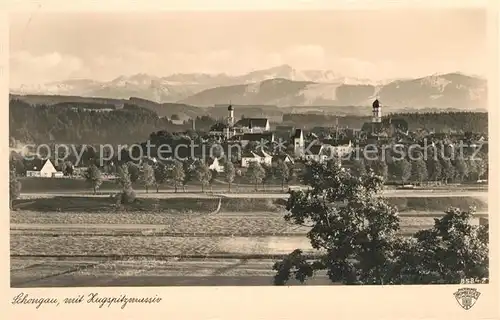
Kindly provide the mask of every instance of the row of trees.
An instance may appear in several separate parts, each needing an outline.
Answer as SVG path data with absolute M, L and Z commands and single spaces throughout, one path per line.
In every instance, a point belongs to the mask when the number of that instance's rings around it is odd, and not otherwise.
M 457 157 L 457 159 L 449 159 L 445 157 L 429 157 L 428 159 L 418 158 L 412 159 L 405 158 L 392 160 L 381 159 L 371 160 L 366 160 L 362 158 L 347 162 L 354 170 L 355 174 L 360 175 L 364 174 L 370 169 L 385 179 L 395 182 L 405 183 L 410 182 L 419 184 L 425 182 L 438 182 L 449 183 L 456 182 L 460 183 L 465 182 L 473 182 L 487 177 L 488 167 L 488 159 L 483 157 L 471 158 Z
M 271 166 L 263 165 L 257 162 L 252 162 L 244 173 L 234 167 L 233 163 L 228 161 L 224 163 L 224 170 L 220 174 L 218 171 L 210 169 L 208 165 L 200 161 L 188 162 L 172 161 L 165 164 L 160 162 L 153 165 L 145 163 L 141 167 L 131 162 L 119 166 L 116 175 L 116 181 L 119 185 L 124 186 L 123 176 L 126 175 L 130 185 L 137 182 L 145 188 L 147 193 L 151 187 L 155 187 L 158 193 L 160 186 L 167 183 L 173 186 L 176 193 L 181 188 L 185 189 L 189 182 L 197 181 L 200 184 L 203 192 L 214 184 L 219 179 L 228 184 L 228 191 L 231 192 L 231 188 L 234 181 L 237 176 L 243 176 L 254 185 L 257 191 L 259 184 L 264 187 L 272 181 L 279 181 L 282 188 L 295 176 L 294 167 L 288 165 L 284 162 L 280 161 Z M 104 180 L 102 169 L 95 165 L 90 165 L 85 172 L 84 176 L 91 186 L 95 194 Z
M 488 133 L 488 113 L 484 112 L 454 112 L 431 112 L 409 113 L 396 113 L 388 115 L 384 119 L 390 117 L 394 119 L 402 119 L 406 121 L 410 130 L 417 128 L 423 128 L 430 130 L 449 132 L 450 130 Z M 283 115 L 283 121 L 297 125 L 299 127 L 307 127 L 322 126 L 329 127 L 333 123 L 338 123 L 339 127 L 360 128 L 366 122 L 370 122 L 371 118 L 364 115 L 367 111 L 361 107 L 359 116 L 348 115 L 340 116 L 313 114 L 287 114 Z M 342 114 L 343 110 L 339 107 L 338 114 Z M 359 108 L 351 108 L 350 113 L 351 111 Z

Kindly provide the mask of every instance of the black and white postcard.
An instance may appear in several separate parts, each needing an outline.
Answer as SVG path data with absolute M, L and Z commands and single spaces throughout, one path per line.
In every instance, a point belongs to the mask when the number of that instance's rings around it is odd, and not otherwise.
M 92 317 L 233 318 L 268 319 L 320 317 L 439 318 L 449 314 L 455 318 L 494 319 L 498 314 L 498 261 L 493 254 L 498 239 L 494 184 L 495 118 L 497 106 L 497 8 L 487 2 L 467 6 L 433 3 L 410 6 L 390 2 L 385 6 L 362 1 L 333 4 L 319 1 L 259 2 L 227 1 L 173 3 L 90 1 L 13 3 L 3 24 L 1 74 L 5 97 L 5 151 L 4 174 L 5 183 L 4 240 L 9 268 L 4 300 L 13 313 L 41 317 Z

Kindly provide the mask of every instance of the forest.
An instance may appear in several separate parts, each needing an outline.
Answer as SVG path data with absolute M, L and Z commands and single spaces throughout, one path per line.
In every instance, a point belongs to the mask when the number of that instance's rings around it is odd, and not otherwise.
M 437 132 L 449 132 L 456 131 L 482 133 L 488 133 L 488 113 L 482 112 L 457 112 L 437 112 L 415 113 L 395 113 L 384 116 L 382 118 L 403 119 L 408 123 L 408 127 L 411 132 L 417 129 L 435 130 Z M 361 128 L 365 122 L 371 122 L 371 116 L 351 116 L 349 115 L 336 117 L 332 115 L 312 114 L 283 114 L 283 121 L 290 125 L 296 125 L 305 128 L 313 128 L 319 126 L 335 126 L 337 123 L 340 127 L 357 128 Z
M 94 104 L 89 106 L 85 104 L 71 105 L 63 108 L 61 104 L 50 106 L 34 106 L 18 100 L 10 100 L 9 129 L 11 138 L 24 144 L 30 143 L 41 144 L 48 143 L 87 144 L 129 144 L 147 140 L 152 132 L 163 130 L 174 132 L 185 131 L 192 127 L 190 123 L 182 125 L 173 124 L 166 118 L 161 118 L 153 111 L 133 105 L 126 105 L 121 109 L 103 112 L 92 109 L 97 109 Z M 216 122 L 205 115 L 196 119 L 196 126 L 202 130 L 206 130 Z
M 61 103 L 49 106 L 42 105 L 34 106 L 20 100 L 10 99 L 9 123 L 10 139 L 22 144 L 33 143 L 37 144 L 48 143 L 99 144 L 130 144 L 147 140 L 151 133 L 159 131 L 176 132 L 185 132 L 192 128 L 192 121 L 186 121 L 182 124 L 174 124 L 165 117 L 159 117 L 155 111 L 131 104 L 125 104 L 123 108 L 115 109 L 109 104 L 88 103 Z M 393 119 L 400 118 L 407 120 L 410 131 L 422 128 L 439 132 L 463 132 L 488 133 L 488 114 L 479 112 L 444 112 L 442 113 L 416 113 L 394 114 L 386 116 Z M 370 117 L 350 116 L 337 117 L 325 115 L 311 114 L 284 114 L 282 123 L 305 129 L 321 126 L 333 127 L 337 124 L 341 127 L 360 128 L 364 122 L 370 121 Z M 196 131 L 201 132 L 206 132 L 218 121 L 210 116 L 200 115 L 195 119 Z

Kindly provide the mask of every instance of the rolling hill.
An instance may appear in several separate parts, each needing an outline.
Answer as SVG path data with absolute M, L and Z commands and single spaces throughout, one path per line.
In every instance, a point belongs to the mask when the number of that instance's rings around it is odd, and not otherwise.
M 321 83 L 306 81 L 295 81 L 282 78 L 266 80 L 249 84 L 219 87 L 205 90 L 182 100 L 183 103 L 194 105 L 204 106 L 222 103 L 229 101 L 242 104 L 274 104 L 282 107 L 295 106 L 368 106 L 374 98 L 378 97 L 384 106 L 388 106 L 394 110 L 411 109 L 415 110 L 432 108 L 437 109 L 447 109 L 478 110 L 487 108 L 487 85 L 485 80 L 456 73 L 451 74 L 437 75 L 417 79 L 405 80 L 397 80 L 383 85 L 365 84 Z
M 186 114 L 195 112 L 186 105 L 204 107 L 230 103 L 245 105 L 275 105 L 279 107 L 289 107 L 309 109 L 315 106 L 369 106 L 374 98 L 378 97 L 383 105 L 391 110 L 453 109 L 464 110 L 479 110 L 487 108 L 487 80 L 458 73 L 434 75 L 416 79 L 403 79 L 379 83 L 365 79 L 348 78 L 329 70 L 297 70 L 286 64 L 272 68 L 252 71 L 246 74 L 234 76 L 225 74 L 209 74 L 199 73 L 175 74 L 164 77 L 158 77 L 145 74 L 138 74 L 130 76 L 122 76 L 107 82 L 102 82 L 85 79 L 63 81 L 11 89 L 11 93 L 21 95 L 36 95 L 35 100 L 40 100 L 40 95 L 63 96 L 78 96 L 78 100 L 87 97 L 98 97 L 120 103 L 132 97 L 156 103 L 155 107 L 161 116 L 170 114 L 162 105 L 169 103 L 172 110 L 187 109 Z

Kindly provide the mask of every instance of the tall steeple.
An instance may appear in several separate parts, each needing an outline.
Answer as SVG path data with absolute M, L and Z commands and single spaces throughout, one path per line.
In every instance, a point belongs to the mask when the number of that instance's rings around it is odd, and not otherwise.
M 234 125 L 234 108 L 230 101 L 228 108 L 228 117 L 227 121 L 228 126 L 232 128 Z
M 372 122 L 375 123 L 380 123 L 382 119 L 382 111 L 381 106 L 379 102 L 378 98 L 373 102 L 372 107 Z

